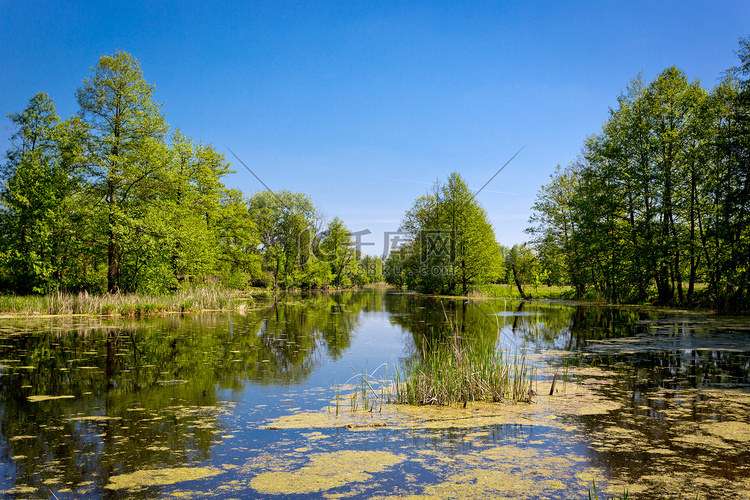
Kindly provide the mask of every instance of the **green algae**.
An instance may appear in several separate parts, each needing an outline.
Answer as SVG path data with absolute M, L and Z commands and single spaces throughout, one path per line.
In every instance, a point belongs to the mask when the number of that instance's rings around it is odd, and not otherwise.
M 103 422 L 113 420 L 121 420 L 123 417 L 117 417 L 102 415 L 92 415 L 88 416 L 84 416 L 72 417 L 69 419 L 72 421 L 96 421 Z
M 136 471 L 130 474 L 124 474 L 111 477 L 109 482 L 104 488 L 114 490 L 138 490 L 145 487 L 171 485 L 176 483 L 201 479 L 212 477 L 223 473 L 226 471 L 210 466 L 208 467 L 188 467 L 165 469 L 142 470 Z
M 35 395 L 33 396 L 28 396 L 27 399 L 30 402 L 40 402 L 52 400 L 65 399 L 72 399 L 76 397 L 73 395 L 50 396 L 48 395 Z
M 313 429 L 342 428 L 367 431 L 384 427 L 395 429 L 421 429 L 480 428 L 493 425 L 506 425 L 510 424 L 535 425 L 566 430 L 573 430 L 559 417 L 589 415 L 602 415 L 621 408 L 622 404 L 607 399 L 584 385 L 580 385 L 563 394 L 552 397 L 544 396 L 534 398 L 532 403 L 513 404 L 478 402 L 470 402 L 465 406 L 439 406 L 431 405 L 421 406 L 397 404 L 384 405 L 379 412 L 355 411 L 342 410 L 337 413 L 331 407 L 315 412 L 299 412 L 281 416 L 262 424 L 260 428 L 272 430 L 289 429 Z
M 317 493 L 345 486 L 351 483 L 361 483 L 371 480 L 373 474 L 382 472 L 406 460 L 403 456 L 381 451 L 365 451 L 345 450 L 331 453 L 318 453 L 309 455 L 310 463 L 293 472 L 283 471 L 264 472 L 253 478 L 250 482 L 250 487 L 262 494 L 308 494 Z
M 745 443 L 750 443 L 750 424 L 744 422 L 730 421 L 723 421 L 721 422 L 715 422 L 705 423 L 701 425 L 701 429 L 707 433 L 721 438 L 726 441 Z

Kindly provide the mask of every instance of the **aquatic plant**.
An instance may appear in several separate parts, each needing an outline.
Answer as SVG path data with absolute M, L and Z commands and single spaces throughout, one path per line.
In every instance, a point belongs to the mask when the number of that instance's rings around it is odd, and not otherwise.
M 379 411 L 382 411 L 382 405 L 388 401 L 392 382 L 386 379 L 377 379 L 374 374 L 382 368 L 387 369 L 387 364 L 383 363 L 375 369 L 372 373 L 368 373 L 366 367 L 360 372 L 353 368 L 351 369 L 356 373 L 343 385 L 348 386 L 350 382 L 358 378 L 360 382 L 358 386 L 354 386 L 353 390 L 349 393 L 350 407 L 351 412 L 355 412 L 360 408 L 366 411 L 373 412 L 377 403 Z M 335 405 L 336 417 L 339 413 L 340 397 L 341 386 L 336 386 L 335 391 Z
M 110 315 L 133 316 L 152 316 L 170 312 L 177 312 L 211 310 L 225 310 L 233 307 L 234 291 L 218 286 L 203 286 L 183 289 L 170 294 L 161 295 L 145 294 L 111 294 L 95 295 L 82 292 L 77 294 L 73 293 L 54 292 L 43 296 L 26 296 L 0 295 L 0 313 L 28 316 L 39 315 Z
M 599 500 L 598 493 L 596 487 L 595 481 L 592 481 L 593 495 L 592 494 L 592 489 L 589 489 L 588 496 L 589 500 Z M 613 496 L 610 500 L 628 500 L 629 496 L 627 490 L 625 490 L 622 497 L 617 497 Z
M 397 371 L 394 387 L 396 403 L 424 405 L 433 404 L 441 405 L 460 404 L 466 405 L 468 401 L 513 402 L 529 402 L 534 393 L 532 387 L 534 371 L 523 356 L 516 354 L 512 356 L 507 351 L 497 350 L 494 343 L 477 339 L 466 339 L 455 332 L 446 339 L 427 345 L 419 355 L 403 363 Z

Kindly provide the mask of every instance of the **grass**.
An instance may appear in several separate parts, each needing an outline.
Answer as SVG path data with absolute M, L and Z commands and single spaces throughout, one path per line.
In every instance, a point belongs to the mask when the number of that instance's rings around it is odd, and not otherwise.
M 359 386 L 355 386 L 348 396 L 349 400 L 350 410 L 353 413 L 361 409 L 372 413 L 377 405 L 378 411 L 382 411 L 383 404 L 388 402 L 390 393 L 391 381 L 382 379 L 375 378 L 375 373 L 381 368 L 387 368 L 387 364 L 382 364 L 371 373 L 368 373 L 366 367 L 360 372 L 352 368 L 355 373 L 344 385 L 348 386 L 351 381 L 358 378 L 360 382 Z M 335 391 L 335 408 L 336 416 L 339 416 L 340 404 L 342 399 L 341 392 L 342 386 L 336 386 Z
M 503 402 L 530 402 L 535 393 L 532 388 L 536 372 L 526 361 L 525 357 L 497 350 L 494 339 L 466 338 L 460 335 L 460 328 L 446 316 L 447 327 L 437 340 L 424 340 L 421 351 L 416 356 L 397 364 L 393 377 L 383 380 L 375 378 L 374 373 L 386 364 L 381 365 L 372 373 L 368 375 L 366 368 L 361 372 L 354 369 L 355 374 L 347 383 L 359 376 L 360 385 L 349 394 L 350 410 L 355 413 L 359 408 L 372 412 L 377 404 L 381 411 L 384 403 L 419 405 L 441 405 L 466 404 L 470 401 Z M 335 408 L 338 416 L 340 401 L 340 387 L 337 386 Z
M 438 344 L 427 347 L 419 356 L 404 363 L 397 370 L 394 386 L 395 394 L 394 402 L 402 404 L 423 405 L 437 405 L 466 404 L 470 401 L 509 402 L 529 402 L 534 393 L 532 387 L 534 372 L 523 357 L 496 350 L 494 343 L 484 343 L 480 341 L 464 339 L 456 334 Z
M 521 298 L 515 285 L 505 284 L 487 284 L 472 287 L 468 294 L 472 298 L 494 298 L 517 299 Z M 529 285 L 525 285 L 523 292 L 535 299 L 566 300 L 570 300 L 575 298 L 575 291 L 573 287 L 567 286 L 551 286 L 543 285 L 536 287 Z
M 156 316 L 171 312 L 183 312 L 209 310 L 223 310 L 232 308 L 233 291 L 217 286 L 208 286 L 180 290 L 171 294 L 156 295 L 150 294 L 116 294 L 92 295 L 85 292 L 76 294 L 59 292 L 43 296 L 26 296 L 0 295 L 0 314 L 7 314 L 28 316 L 39 315 L 94 315 L 140 317 Z

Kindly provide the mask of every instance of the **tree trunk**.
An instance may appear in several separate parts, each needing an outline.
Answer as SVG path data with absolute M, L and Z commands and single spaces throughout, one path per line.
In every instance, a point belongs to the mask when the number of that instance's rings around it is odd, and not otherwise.
M 522 299 L 526 300 L 530 299 L 529 298 L 524 292 L 518 276 L 515 264 L 514 263 L 511 267 L 512 269 L 514 281 L 516 285 Z

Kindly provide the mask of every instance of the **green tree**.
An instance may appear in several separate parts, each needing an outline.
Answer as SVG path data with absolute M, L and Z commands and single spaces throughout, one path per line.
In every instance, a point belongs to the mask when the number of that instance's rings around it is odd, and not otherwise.
M 171 231 L 167 239 L 169 251 L 162 254 L 169 258 L 169 264 L 175 282 L 189 281 L 205 277 L 214 270 L 220 247 L 218 241 L 220 231 L 219 219 L 225 216 L 223 212 L 226 207 L 223 203 L 233 196 L 225 197 L 226 188 L 220 179 L 232 172 L 223 155 L 216 152 L 213 146 L 195 142 L 181 133 L 179 129 L 173 135 L 170 149 L 172 160 L 170 167 L 165 173 L 166 186 L 169 188 L 157 205 L 163 213 L 168 214 L 167 218 Z M 234 215 L 241 215 L 235 211 Z
M 350 232 L 343 222 L 339 217 L 336 217 L 330 221 L 326 229 L 322 234 L 320 243 L 318 245 L 317 257 L 328 264 L 329 270 L 330 284 L 336 287 L 348 287 L 352 285 L 352 278 L 356 270 L 354 265 L 356 258 L 355 251 Z
M 6 287 L 18 293 L 45 293 L 65 286 L 69 268 L 76 266 L 70 259 L 71 249 L 76 241 L 73 227 L 76 207 L 75 199 L 81 187 L 75 160 L 80 148 L 78 144 L 80 124 L 74 119 L 62 124 L 56 114 L 53 102 L 45 93 L 37 93 L 22 112 L 10 114 L 9 118 L 17 129 L 12 138 L 14 147 L 6 153 L 6 160 L 1 168 L 4 181 L 0 190 L 0 232 L 3 236 L 0 251 L 3 278 Z
M 216 271 L 226 285 L 239 289 L 243 289 L 249 286 L 252 282 L 261 278 L 261 257 L 258 249 L 260 242 L 256 225 L 248 208 L 248 202 L 239 190 L 225 190 L 222 195 L 221 208 L 215 224 L 219 245 L 219 251 Z
M 748 311 L 750 302 L 750 236 L 748 228 L 750 224 L 750 38 L 746 37 L 739 40 L 739 48 L 736 54 L 740 63 L 728 71 L 729 80 L 716 94 L 717 104 L 730 103 L 731 107 L 720 115 L 721 119 L 716 144 L 721 162 L 717 179 L 718 208 L 716 226 L 717 237 L 723 242 L 723 251 L 714 264 L 717 275 L 711 284 L 711 291 L 718 309 L 729 312 Z
M 675 67 L 667 68 L 648 84 L 639 77 L 632 81 L 600 131 L 586 140 L 581 157 L 564 171 L 558 168 L 550 183 L 540 190 L 529 229 L 538 251 L 544 249 L 545 259 L 561 250 L 571 280 L 580 296 L 589 285 L 602 297 L 612 301 L 644 301 L 651 297 L 659 304 L 694 303 L 700 297 L 695 284 L 707 281 L 706 305 L 729 311 L 747 310 L 747 268 L 749 240 L 746 228 L 750 222 L 750 192 L 747 163 L 743 156 L 750 126 L 742 130 L 743 115 L 742 82 L 736 75 L 750 75 L 748 46 L 741 43 L 740 60 L 745 62 L 709 93 Z
M 418 199 L 406 214 L 400 229 L 410 235 L 411 242 L 404 251 L 395 253 L 393 258 L 403 258 L 400 268 L 406 286 L 423 292 L 434 293 L 467 293 L 469 286 L 493 281 L 499 277 L 502 261 L 499 247 L 495 239 L 494 232 L 485 212 L 476 200 L 459 174 L 453 172 L 445 185 L 436 184 L 431 193 Z
M 300 285 L 306 271 L 315 274 L 322 272 L 322 268 L 317 260 L 311 260 L 311 250 L 316 236 L 320 231 L 321 218 L 310 198 L 303 193 L 261 191 L 251 196 L 248 202 L 250 213 L 256 222 L 260 241 L 259 249 L 263 259 L 263 269 L 270 277 L 269 281 L 273 288 L 293 288 Z
M 154 249 L 163 225 L 154 228 L 148 227 L 155 215 L 150 209 L 152 201 L 163 185 L 164 176 L 169 160 L 164 139 L 167 127 L 161 108 L 153 99 L 154 86 L 145 81 L 139 64 L 135 58 L 124 52 L 118 52 L 113 55 L 102 56 L 94 68 L 92 76 L 84 80 L 76 95 L 80 108 L 80 115 L 90 130 L 89 148 L 85 162 L 89 184 L 89 199 L 92 215 L 98 219 L 107 257 L 107 290 L 112 293 L 124 285 L 133 290 L 138 283 L 134 278 L 147 263 L 139 256 Z M 125 282 L 123 272 L 130 278 Z M 127 262 L 129 269 L 122 269 Z

